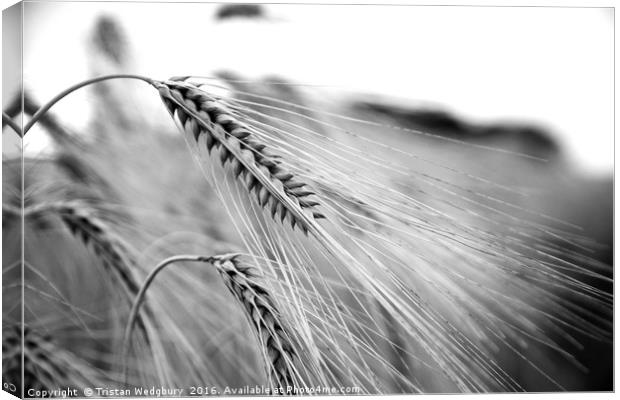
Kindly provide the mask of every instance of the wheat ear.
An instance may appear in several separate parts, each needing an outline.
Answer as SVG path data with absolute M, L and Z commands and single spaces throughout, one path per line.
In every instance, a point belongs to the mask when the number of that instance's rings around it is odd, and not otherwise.
M 169 112 L 178 119 L 186 133 L 197 141 L 201 136 L 205 137 L 207 150 L 210 154 L 214 148 L 219 151 L 220 160 L 223 166 L 229 164 L 236 179 L 244 182 L 250 193 L 255 192 L 255 198 L 261 207 L 269 210 L 272 218 L 279 216 L 282 223 L 288 215 L 292 227 L 298 226 L 306 233 L 311 229 L 317 219 L 326 217 L 317 209 L 320 205 L 306 183 L 300 181 L 291 173 L 284 168 L 279 160 L 268 152 L 265 145 L 251 131 L 230 112 L 222 101 L 211 96 L 197 87 L 181 79 L 152 83 L 158 90 Z
M 147 290 L 158 273 L 166 267 L 176 262 L 201 262 L 213 265 L 223 279 L 224 283 L 227 288 L 241 304 L 249 321 L 253 327 L 260 344 L 269 379 L 275 386 L 283 388 L 293 387 L 297 380 L 298 374 L 293 362 L 296 352 L 292 341 L 293 337 L 285 325 L 272 297 L 267 289 L 259 283 L 259 276 L 254 269 L 247 266 L 242 266 L 238 261 L 239 254 L 228 254 L 210 257 L 195 255 L 183 255 L 171 257 L 163 261 L 156 266 L 146 279 L 134 301 L 125 332 L 123 350 L 124 354 L 128 354 L 129 345 L 134 325 Z M 125 362 L 123 374 L 126 380 L 126 366 Z

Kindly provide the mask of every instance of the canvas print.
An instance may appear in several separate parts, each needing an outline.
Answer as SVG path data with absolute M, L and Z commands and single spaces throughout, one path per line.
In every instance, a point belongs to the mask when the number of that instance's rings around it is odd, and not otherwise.
M 614 12 L 613 8 L 217 3 L 23 1 L 3 10 L 2 227 L 2 391 L 18 397 L 155 397 L 545 392 L 613 392 L 613 258 Z

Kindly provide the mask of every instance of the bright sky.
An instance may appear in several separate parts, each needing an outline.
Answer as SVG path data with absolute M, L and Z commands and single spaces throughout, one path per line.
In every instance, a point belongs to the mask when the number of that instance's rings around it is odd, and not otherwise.
M 353 91 L 377 93 L 420 102 L 437 104 L 466 118 L 481 122 L 501 119 L 524 120 L 540 124 L 565 141 L 569 152 L 584 168 L 596 172 L 609 172 L 613 164 L 613 11 L 593 8 L 554 8 L 340 6 L 268 5 L 269 21 L 253 22 L 244 21 L 216 23 L 213 18 L 216 6 L 208 4 L 64 3 L 45 4 L 29 3 L 26 8 L 25 55 L 25 84 L 43 101 L 64 88 L 88 76 L 87 59 L 88 34 L 97 15 L 103 13 L 118 17 L 125 29 L 135 55 L 135 72 L 156 78 L 164 78 L 175 75 L 210 75 L 213 71 L 227 69 L 251 78 L 266 74 L 284 76 L 298 82 L 338 86 Z M 59 106 L 58 111 L 68 113 L 76 125 L 84 124 L 88 117 L 87 98 L 81 94 Z

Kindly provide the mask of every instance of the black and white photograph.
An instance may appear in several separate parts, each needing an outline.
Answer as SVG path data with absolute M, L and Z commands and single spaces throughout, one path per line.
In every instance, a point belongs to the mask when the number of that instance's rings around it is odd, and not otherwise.
M 615 10 L 612 2 L 469 3 L 458 2 L 345 3 L 306 2 L 26 1 L 2 5 L 2 398 L 151 398 L 536 393 L 546 397 L 564 393 L 611 396 L 614 391 L 614 266 Z

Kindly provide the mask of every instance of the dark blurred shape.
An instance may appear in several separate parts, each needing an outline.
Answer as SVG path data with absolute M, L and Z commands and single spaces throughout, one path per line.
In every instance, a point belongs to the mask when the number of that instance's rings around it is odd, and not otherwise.
M 81 183 L 88 184 L 90 181 L 93 174 L 87 164 L 80 159 L 76 154 L 65 152 L 61 152 L 56 156 L 56 161 L 59 167 L 65 171 L 73 179 Z
M 559 147 L 553 138 L 542 129 L 528 124 L 502 123 L 479 125 L 470 123 L 447 112 L 439 110 L 412 109 L 384 103 L 364 101 L 356 103 L 352 106 L 360 112 L 377 114 L 389 118 L 402 127 L 409 129 L 418 130 L 435 135 L 464 141 L 477 142 L 486 141 L 509 142 L 516 143 L 522 153 L 547 159 L 559 153 Z
M 258 4 L 226 4 L 219 8 L 215 16 L 216 20 L 224 20 L 234 18 L 249 18 L 251 19 L 264 17 L 264 11 L 262 6 Z
M 243 77 L 233 71 L 229 70 L 221 70 L 223 71 L 218 71 L 214 73 L 214 76 L 230 83 L 244 82 L 247 81 L 243 79 Z
M 18 115 L 22 108 L 22 96 L 18 93 L 13 98 L 4 111 L 9 117 L 14 118 Z M 34 102 L 27 91 L 24 91 L 23 96 L 24 108 L 24 112 L 27 114 L 32 115 L 39 109 L 39 105 Z M 3 122 L 3 128 L 5 125 Z
M 95 25 L 92 38 L 95 48 L 116 64 L 121 65 L 125 63 L 128 51 L 126 41 L 126 36 L 122 27 L 115 19 L 109 16 L 100 16 Z
M 275 101 L 273 105 L 299 114 L 309 118 L 300 117 L 299 124 L 305 124 L 315 132 L 326 137 L 330 136 L 329 130 L 324 129 L 324 126 L 318 122 L 321 117 L 312 111 L 313 106 L 305 94 L 298 89 L 294 83 L 285 78 L 273 75 L 264 78 L 265 87 L 271 91 L 271 96 L 299 106 L 300 107 L 290 106 Z M 286 120 L 291 118 L 292 114 L 285 112 L 280 113 L 282 118 Z M 266 99 L 262 102 L 269 105 L 270 101 Z
M 295 83 L 281 76 L 271 75 L 255 81 L 244 79 L 232 71 L 222 70 L 214 75 L 227 82 L 233 90 L 234 97 L 240 100 L 248 101 L 247 107 L 255 111 L 252 117 L 266 126 L 276 127 L 271 134 L 279 135 L 283 132 L 289 132 L 292 123 L 304 126 L 316 133 L 326 137 L 330 136 L 329 131 L 319 122 L 320 118 L 313 110 L 313 103 Z
M 23 361 L 21 357 L 22 341 L 22 331 L 20 325 L 11 325 L 3 321 L 2 331 L 2 351 L 3 355 L 2 368 L 2 378 L 3 382 L 7 382 L 7 387 L 9 383 L 13 385 L 11 389 L 16 388 L 10 391 L 14 395 L 19 394 L 20 398 L 23 396 L 22 385 L 22 371 Z M 27 382 L 31 383 L 30 376 L 24 370 L 24 377 Z M 2 295 L 5 295 L 4 290 Z
M 18 223 L 21 215 L 21 204 L 18 204 L 18 202 L 13 200 L 11 203 L 2 203 L 2 224 L 3 230 L 15 223 L 17 221 Z

